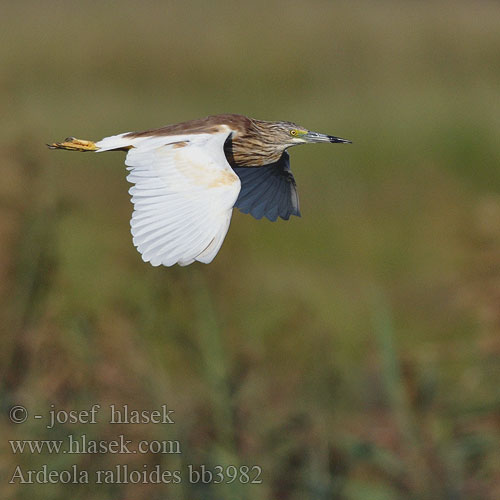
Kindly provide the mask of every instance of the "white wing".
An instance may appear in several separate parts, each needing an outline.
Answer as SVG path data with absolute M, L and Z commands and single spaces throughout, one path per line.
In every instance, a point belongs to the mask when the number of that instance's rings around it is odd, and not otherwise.
M 224 143 L 230 132 L 230 128 L 215 134 L 196 134 L 181 136 L 136 138 L 128 142 L 132 146 L 127 155 L 125 163 L 131 171 L 126 180 L 136 185 L 129 190 L 134 207 L 131 223 L 131 230 L 134 244 L 142 255 L 143 260 L 155 266 L 161 265 L 170 266 L 175 264 L 188 265 L 196 260 L 205 263 L 211 262 L 219 250 L 229 227 L 232 211 L 240 190 L 240 180 L 227 162 L 223 149 Z M 105 145 L 111 149 L 117 140 Z

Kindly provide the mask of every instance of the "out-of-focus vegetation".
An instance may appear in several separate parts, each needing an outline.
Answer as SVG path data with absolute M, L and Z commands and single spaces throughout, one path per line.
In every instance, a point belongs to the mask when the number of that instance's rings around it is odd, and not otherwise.
M 8 499 L 223 499 L 500 499 L 500 6 L 495 2 L 330 2 L 326 1 L 180 2 L 124 2 L 2 2 L 0 20 L 0 187 L 1 387 L 1 497 Z M 312 129 L 353 139 L 353 146 L 321 145 L 292 149 L 292 167 L 298 182 L 303 218 L 272 224 L 235 212 L 226 241 L 212 265 L 154 269 L 143 263 L 132 245 L 129 229 L 130 205 L 122 153 L 95 155 L 48 151 L 43 144 L 69 135 L 92 140 L 128 130 L 139 130 L 222 112 L 236 112 L 262 119 L 290 119 Z M 55 471 L 76 465 L 91 472 L 124 464 L 141 471 L 143 465 L 184 470 L 188 464 L 260 464 L 263 484 L 193 485 L 185 480 L 179 485 L 8 485 L 16 464 L 38 470 L 44 462 Z M 12 404 L 24 404 L 32 415 L 55 408 L 84 409 L 94 403 L 152 410 L 165 403 L 176 411 L 176 425 L 109 426 L 102 417 L 97 425 L 60 425 L 51 431 L 32 417 L 23 425 L 11 425 L 6 414 Z M 96 439 L 180 439 L 182 455 L 12 455 L 7 439 L 61 439 L 70 433 Z

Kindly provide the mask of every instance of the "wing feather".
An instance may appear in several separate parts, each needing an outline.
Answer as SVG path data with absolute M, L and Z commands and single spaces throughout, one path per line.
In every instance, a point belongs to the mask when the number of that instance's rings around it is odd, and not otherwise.
M 155 266 L 161 265 L 170 266 L 175 264 L 188 265 L 196 260 L 206 263 L 211 262 L 219 250 L 229 227 L 233 207 L 240 191 L 241 181 L 228 164 L 223 149 L 224 142 L 232 130 L 228 129 L 215 134 L 198 134 L 190 136 L 154 137 L 135 139 L 125 161 L 129 171 L 127 180 L 135 185 L 129 190 L 134 208 L 131 221 L 132 240 L 145 261 Z M 121 135 L 114 140 L 103 143 L 110 149 L 119 147 Z M 178 147 L 179 137 L 182 137 L 182 147 Z
M 290 170 L 288 153 L 284 152 L 280 159 L 275 163 L 260 167 L 234 167 L 234 170 L 241 180 L 241 190 L 235 205 L 242 213 L 248 213 L 258 219 L 265 217 L 272 221 L 276 220 L 278 216 L 286 220 L 292 215 L 300 216 L 300 212 L 295 180 Z

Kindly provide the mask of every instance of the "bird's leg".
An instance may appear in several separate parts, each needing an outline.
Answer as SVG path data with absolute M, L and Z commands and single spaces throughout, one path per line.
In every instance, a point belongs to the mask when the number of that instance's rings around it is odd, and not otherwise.
M 99 149 L 93 141 L 84 140 L 80 140 L 73 137 L 68 137 L 64 142 L 49 144 L 46 145 L 51 149 L 63 149 L 67 150 L 84 152 L 87 151 L 96 151 Z

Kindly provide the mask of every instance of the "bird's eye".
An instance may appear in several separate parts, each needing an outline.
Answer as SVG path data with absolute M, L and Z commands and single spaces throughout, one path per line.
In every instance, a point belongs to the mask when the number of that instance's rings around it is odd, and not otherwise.
M 292 129 L 291 131 L 290 129 L 290 135 L 295 136 L 297 136 L 298 132 L 296 129 Z

